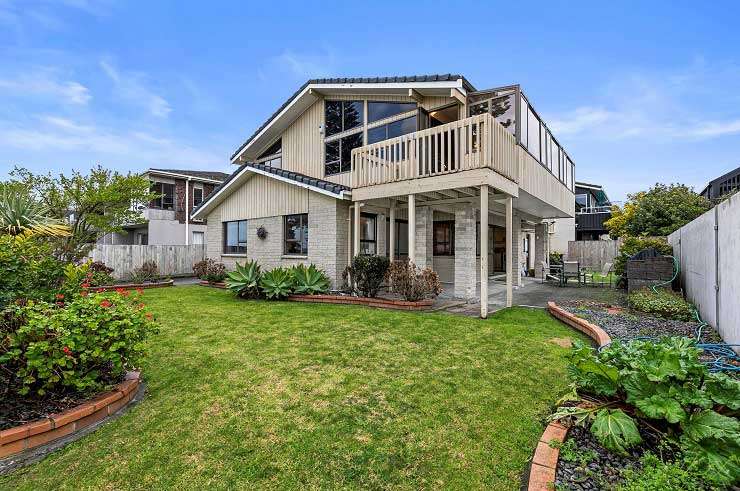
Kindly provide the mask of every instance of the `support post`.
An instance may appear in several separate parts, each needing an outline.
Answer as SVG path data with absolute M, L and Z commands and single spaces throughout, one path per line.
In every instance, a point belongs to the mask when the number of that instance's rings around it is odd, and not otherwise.
M 507 196 L 505 203 L 506 237 L 506 307 L 511 307 L 513 302 L 512 268 L 513 254 L 513 201 L 511 196 Z
M 189 245 L 190 241 L 189 222 L 190 220 L 189 216 L 190 212 L 189 211 L 189 196 L 190 198 L 189 189 L 189 185 L 190 179 L 185 180 L 185 246 Z
M 357 202 L 354 208 L 354 226 L 353 249 L 353 257 L 359 255 L 360 251 L 360 219 L 361 203 Z
M 416 219 L 415 196 L 414 194 L 409 194 L 408 197 L 408 257 L 410 262 L 414 264 L 416 259 Z
M 481 310 L 480 315 L 483 319 L 487 318 L 488 310 L 488 223 L 489 219 L 488 214 L 488 184 L 483 184 L 480 189 L 480 282 L 480 306 Z
M 390 262 L 393 262 L 395 258 L 396 226 L 395 228 L 396 214 L 395 200 L 392 200 L 391 203 L 389 215 L 390 226 L 389 229 L 389 234 L 387 248 Z

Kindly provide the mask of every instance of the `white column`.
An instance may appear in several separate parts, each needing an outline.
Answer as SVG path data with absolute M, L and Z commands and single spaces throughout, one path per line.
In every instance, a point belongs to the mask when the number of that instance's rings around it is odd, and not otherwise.
M 476 267 L 476 207 L 470 202 L 456 206 L 454 214 L 455 218 L 454 248 L 455 252 L 454 261 L 454 297 L 463 298 L 468 301 L 474 301 L 476 297 L 477 276 Z
M 487 318 L 488 310 L 488 218 L 488 184 L 483 184 L 480 189 L 480 281 L 480 300 L 481 310 L 480 314 L 481 318 Z
M 353 257 L 359 255 L 360 251 L 360 219 L 361 203 L 357 202 L 354 208 L 354 232 L 353 243 L 354 241 L 353 250 Z
M 396 219 L 396 215 L 395 200 L 392 200 L 389 215 L 389 219 L 390 223 L 389 232 L 388 243 L 386 247 L 388 248 L 389 256 L 390 261 L 393 262 L 395 258 L 394 255 L 395 254 L 396 230 L 395 223 Z
M 190 179 L 185 180 L 185 245 L 189 245 L 190 240 L 189 225 L 189 185 Z
M 408 198 L 408 257 L 410 262 L 415 264 L 416 254 L 416 217 L 415 196 L 409 193 Z
M 506 198 L 505 207 L 506 231 L 506 306 L 511 307 L 513 302 L 512 279 L 512 264 L 513 248 L 512 244 L 513 238 L 513 201 L 510 195 Z

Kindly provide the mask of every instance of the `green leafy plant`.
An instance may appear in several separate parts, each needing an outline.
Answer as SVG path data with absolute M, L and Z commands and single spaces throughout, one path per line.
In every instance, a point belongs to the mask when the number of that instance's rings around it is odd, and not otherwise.
M 294 281 L 294 287 L 295 293 L 312 295 L 325 293 L 329 290 L 331 283 L 327 275 L 313 264 L 307 267 L 302 264 L 292 267 L 292 273 Z
M 438 274 L 430 268 L 426 268 L 422 270 L 408 260 L 404 261 L 397 261 L 392 264 L 388 270 L 387 277 L 393 291 L 399 294 L 407 301 L 418 301 L 426 298 L 438 296 L 441 293 L 442 289 Z
M 693 490 L 697 491 L 710 489 L 702 478 L 701 474 L 686 466 L 679 460 L 668 462 L 664 462 L 652 452 L 647 452 L 640 458 L 640 466 L 636 468 L 628 468 L 622 472 L 623 482 L 617 487 L 618 491 L 678 491 Z
M 654 290 L 645 288 L 631 293 L 628 297 L 628 302 L 631 308 L 643 312 L 656 315 L 665 318 L 685 321 L 689 321 L 693 319 L 695 310 L 692 304 L 683 299 L 680 295 L 669 290 L 661 288 Z
M 15 236 L 9 235 L 0 235 L 0 309 L 14 301 L 27 299 L 53 301 L 64 280 L 64 264 L 53 256 L 51 247 L 48 243 L 37 236 L 25 234 Z
M 286 297 L 293 292 L 294 284 L 294 280 L 293 275 L 290 269 L 278 267 L 267 272 L 261 276 L 259 285 L 261 290 L 268 299 L 278 299 Z
M 161 277 L 157 266 L 154 261 L 145 261 L 140 268 L 135 268 L 131 274 L 131 281 L 135 283 L 157 282 Z
M 376 297 L 382 285 L 390 263 L 388 258 L 384 256 L 374 255 L 358 255 L 353 258 L 351 265 L 346 268 L 343 275 L 349 289 L 364 297 Z
M 625 266 L 628 259 L 644 249 L 650 248 L 654 248 L 662 255 L 673 255 L 673 249 L 664 237 L 625 237 L 620 247 L 618 254 L 615 258 L 614 263 L 614 272 L 618 275 L 624 275 Z
M 598 458 L 598 454 L 594 450 L 588 449 L 580 449 L 576 447 L 576 440 L 571 438 L 562 443 L 557 440 L 552 440 L 547 444 L 552 448 L 558 448 L 560 451 L 559 458 L 567 462 L 571 462 L 576 464 L 583 468 Z
M 22 395 L 31 394 L 43 395 L 49 391 L 68 390 L 79 392 L 98 391 L 119 380 L 126 370 L 135 366 L 144 351 L 147 338 L 157 330 L 157 325 L 138 297 L 122 291 L 90 295 L 79 295 L 69 300 L 60 294 L 55 303 L 29 301 L 23 305 L 14 305 L 6 310 L 0 322 L 0 366 L 3 374 L 12 374 L 7 383 L 9 389 Z
M 598 352 L 580 343 L 576 343 L 570 355 L 569 373 L 579 394 L 588 396 L 590 402 L 577 407 L 562 407 L 553 415 L 553 419 L 568 418 L 581 425 L 588 426 L 604 447 L 618 453 L 622 453 L 641 441 L 634 418 L 642 419 L 669 435 L 675 435 L 687 464 L 708 475 L 713 484 L 728 485 L 740 479 L 740 423 L 737 418 L 737 411 L 740 406 L 740 381 L 723 374 L 711 373 L 699 359 L 700 351 L 692 340 L 682 337 L 662 338 L 659 342 L 633 340 L 627 343 L 615 342 Z
M 30 233 L 49 236 L 64 237 L 70 235 L 70 227 L 60 219 L 52 217 L 48 208 L 34 198 L 26 191 L 19 187 L 8 189 L 1 189 L 0 194 L 0 231 L 5 234 L 18 235 L 25 233 Z
M 558 265 L 563 263 L 563 254 L 559 252 L 555 251 L 549 253 L 549 264 L 554 265 Z
M 226 269 L 223 263 L 217 262 L 210 258 L 205 258 L 207 259 L 198 262 L 193 265 L 193 273 L 200 279 L 212 283 L 223 282 L 227 275 Z
M 236 263 L 234 271 L 227 273 L 226 284 L 228 288 L 239 296 L 245 298 L 257 298 L 260 293 L 259 287 L 262 274 L 259 266 L 256 261 L 248 261 L 243 265 Z

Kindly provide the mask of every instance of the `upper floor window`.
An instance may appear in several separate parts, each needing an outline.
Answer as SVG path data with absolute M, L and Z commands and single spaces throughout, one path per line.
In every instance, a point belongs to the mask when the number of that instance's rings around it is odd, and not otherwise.
M 351 153 L 352 149 L 359 147 L 363 145 L 363 135 L 361 129 L 359 132 L 325 143 L 325 174 L 329 175 L 351 171 Z
M 153 182 L 151 186 L 151 191 L 159 196 L 153 200 L 152 207 L 170 210 L 174 210 L 175 204 L 175 186 L 174 184 L 159 182 Z
M 199 205 L 203 202 L 203 192 L 204 192 L 202 187 L 195 187 L 193 190 L 193 207 L 195 207 Z
M 282 144 L 281 146 L 282 141 L 283 140 L 279 139 L 258 157 L 257 162 L 266 165 L 277 168 L 282 168 Z
M 417 116 L 412 116 L 380 126 L 368 130 L 368 139 L 367 143 L 370 144 L 410 133 L 417 131 Z
M 289 255 L 307 255 L 308 251 L 308 214 L 297 214 L 295 215 L 288 215 L 284 217 L 284 225 L 285 229 L 284 236 L 284 254 Z
M 400 102 L 368 102 L 368 122 L 370 123 L 384 119 L 393 116 L 407 112 L 412 111 L 416 109 L 416 103 Z
M 245 254 L 247 251 L 247 220 L 242 220 L 240 221 L 223 222 L 223 252 L 226 254 Z
M 362 126 L 364 122 L 364 101 L 325 101 L 325 136 L 329 136 Z

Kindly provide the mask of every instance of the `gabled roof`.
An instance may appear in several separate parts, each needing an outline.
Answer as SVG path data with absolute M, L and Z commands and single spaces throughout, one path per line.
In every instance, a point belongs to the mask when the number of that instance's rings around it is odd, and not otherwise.
M 410 88 L 419 84 L 426 84 L 431 85 L 448 82 L 460 82 L 460 87 L 466 91 L 475 91 L 474 87 L 460 74 L 432 74 L 430 75 L 375 77 L 331 78 L 310 79 L 306 82 L 292 95 L 244 142 L 238 147 L 231 157 L 232 162 L 241 154 L 244 149 L 254 141 L 257 137 L 283 114 L 285 110 L 304 94 L 310 86 L 354 85 L 381 86 L 392 86 L 399 88 L 406 86 Z
M 150 173 L 165 175 L 172 175 L 190 177 L 194 178 L 221 182 L 228 178 L 230 174 L 214 171 L 204 171 L 181 169 L 161 169 L 151 168 L 147 170 Z
M 248 173 L 258 174 L 304 188 L 339 199 L 345 199 L 352 188 L 346 186 L 294 172 L 269 166 L 261 163 L 244 163 L 224 181 L 197 207 L 191 213 L 191 217 L 196 218 L 198 214 L 203 213 L 209 208 L 227 196 L 229 189 L 242 176 Z

